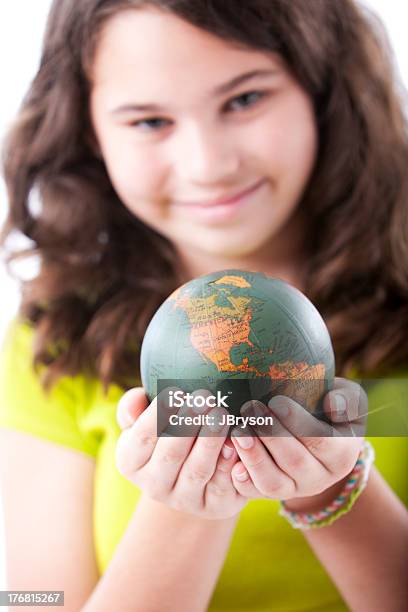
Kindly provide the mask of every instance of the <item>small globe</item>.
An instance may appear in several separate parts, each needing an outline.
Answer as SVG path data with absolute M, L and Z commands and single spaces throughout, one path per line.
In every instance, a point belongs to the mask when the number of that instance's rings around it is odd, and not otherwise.
M 159 386 L 177 385 L 186 392 L 205 388 L 215 393 L 218 388 L 228 393 L 239 388 L 240 393 L 236 409 L 239 415 L 239 405 L 250 399 L 257 399 L 266 403 L 274 395 L 282 393 L 291 397 L 319 418 L 324 418 L 321 400 L 325 393 L 332 388 L 335 369 L 334 354 L 328 330 L 319 312 L 304 294 L 286 282 L 260 273 L 231 269 L 220 271 L 193 279 L 177 289 L 162 303 L 149 324 L 142 343 L 140 368 L 142 384 L 151 402 L 160 391 Z

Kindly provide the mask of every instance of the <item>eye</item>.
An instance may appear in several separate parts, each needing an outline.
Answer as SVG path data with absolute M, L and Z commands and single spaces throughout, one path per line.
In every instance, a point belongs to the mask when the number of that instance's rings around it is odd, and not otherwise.
M 240 95 L 235 98 L 228 103 L 227 107 L 235 107 L 236 110 L 244 110 L 253 106 L 268 94 L 264 91 L 250 91 L 252 92 L 247 92 Z
M 148 118 L 136 121 L 131 123 L 130 125 L 139 129 L 142 131 L 147 132 L 158 131 L 166 124 L 171 123 L 165 119 L 153 117 L 152 118 Z
M 244 110 L 254 106 L 263 98 L 267 96 L 267 91 L 249 91 L 251 92 L 246 92 L 234 98 L 229 102 L 227 103 L 226 108 L 232 108 L 234 112 L 237 110 Z M 135 121 L 130 124 L 131 127 L 134 127 L 143 132 L 158 132 L 171 123 L 170 121 L 159 117 L 152 117 Z

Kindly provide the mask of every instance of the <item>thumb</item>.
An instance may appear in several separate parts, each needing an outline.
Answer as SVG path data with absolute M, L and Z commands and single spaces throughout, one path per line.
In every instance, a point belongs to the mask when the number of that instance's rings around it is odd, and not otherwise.
M 125 429 L 131 426 L 148 406 L 150 402 L 146 395 L 143 387 L 136 387 L 130 389 L 123 394 L 117 405 L 117 411 L 116 418 L 118 424 L 121 429 Z

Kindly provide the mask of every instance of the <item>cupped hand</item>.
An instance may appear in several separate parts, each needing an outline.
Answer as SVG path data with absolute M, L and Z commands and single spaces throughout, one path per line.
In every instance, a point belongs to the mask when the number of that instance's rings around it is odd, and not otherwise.
M 257 407 L 253 413 L 254 404 L 248 401 L 241 410 L 242 414 L 256 416 L 261 411 L 268 416 L 273 416 L 274 422 L 268 433 L 273 435 L 262 435 L 262 428 L 254 427 L 255 436 L 239 435 L 239 430 L 234 429 L 231 437 L 240 459 L 233 467 L 232 476 L 235 487 L 240 494 L 249 498 L 272 498 L 284 500 L 318 495 L 348 475 L 355 465 L 362 446 L 366 423 L 367 409 L 367 397 L 363 389 L 355 382 L 342 378 L 335 378 L 333 389 L 325 395 L 323 403 L 324 412 L 329 417 L 331 424 L 319 420 L 296 402 L 285 396 L 277 396 L 271 399 L 267 407 L 260 402 L 256 402 Z M 340 401 L 336 404 L 336 397 L 340 397 Z M 338 409 L 344 405 L 344 412 Z
M 135 485 L 141 488 L 148 496 L 177 510 L 210 519 L 219 519 L 228 518 L 238 514 L 249 500 L 237 491 L 232 482 L 231 471 L 238 458 L 233 446 L 224 444 L 228 430 L 228 424 L 214 432 L 208 425 L 197 426 L 194 436 L 177 436 L 169 437 L 157 435 L 158 400 L 162 411 L 163 405 L 159 396 L 150 403 L 142 387 L 130 389 L 122 396 L 117 409 L 117 421 L 122 430 L 117 442 L 116 451 L 116 464 L 120 473 Z M 220 411 L 227 412 L 220 407 L 206 412 L 216 417 L 215 422 L 220 422 Z M 192 409 L 183 407 L 179 412 L 185 415 L 195 415 Z M 230 457 L 224 456 L 225 448 L 229 448 Z M 169 414 L 174 414 L 178 411 L 169 409 Z M 205 394 L 206 390 L 200 390 L 195 393 Z

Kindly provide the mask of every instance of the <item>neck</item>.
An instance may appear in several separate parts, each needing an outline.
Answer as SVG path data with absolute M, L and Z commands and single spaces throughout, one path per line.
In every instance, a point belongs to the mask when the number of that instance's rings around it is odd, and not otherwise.
M 269 276 L 279 278 L 293 285 L 302 291 L 305 291 L 305 279 L 307 258 L 304 246 L 305 224 L 303 219 L 299 213 L 286 227 L 282 229 L 278 236 L 273 237 L 270 242 L 257 251 L 249 254 L 233 256 L 213 255 L 197 249 L 193 250 L 190 246 L 178 245 L 177 249 L 181 266 L 181 271 L 183 282 L 187 282 L 194 278 L 224 269 L 239 269 L 247 271 L 262 272 Z

